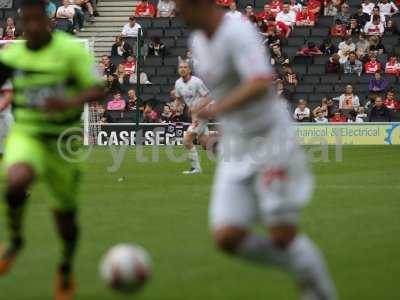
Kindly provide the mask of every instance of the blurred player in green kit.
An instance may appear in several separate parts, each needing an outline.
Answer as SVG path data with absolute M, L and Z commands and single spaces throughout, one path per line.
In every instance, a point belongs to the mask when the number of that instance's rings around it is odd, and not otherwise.
M 59 137 L 68 132 L 68 128 L 79 127 L 82 108 L 85 102 L 103 100 L 104 94 L 101 81 L 95 74 L 94 63 L 86 48 L 64 32 L 51 33 L 44 0 L 24 0 L 21 9 L 21 22 L 26 41 L 14 43 L 0 52 L 0 86 L 10 78 L 12 82 L 14 91 L 14 105 L 15 123 L 6 142 L 4 161 L 7 181 L 5 196 L 7 207 L 7 224 L 10 235 L 9 243 L 0 250 L 0 275 L 9 271 L 22 248 L 24 243 L 22 224 L 28 189 L 38 178 L 47 185 L 51 198 L 51 206 L 62 245 L 62 257 L 57 270 L 55 296 L 55 300 L 67 300 L 73 298 L 75 290 L 72 265 L 78 239 L 77 208 L 77 198 L 80 182 L 80 169 L 78 164 L 69 162 L 63 158 L 60 152 L 70 147 L 64 140 L 59 141 Z M 79 149 L 77 144 L 71 148 Z

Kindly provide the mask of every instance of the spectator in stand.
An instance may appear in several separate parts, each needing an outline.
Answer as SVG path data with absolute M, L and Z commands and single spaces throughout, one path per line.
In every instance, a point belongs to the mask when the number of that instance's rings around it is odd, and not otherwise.
M 377 36 L 371 36 L 369 39 L 369 43 L 370 45 L 368 51 L 368 55 L 375 55 L 377 56 L 381 54 L 385 53 L 385 49 L 383 44 L 381 42 L 380 38 Z
M 336 53 L 329 58 L 329 59 L 325 66 L 325 72 L 328 74 L 339 74 L 342 72 L 342 68 L 339 60 L 340 58 L 338 54 Z
M 303 56 L 308 56 L 321 55 L 322 53 L 318 47 L 312 42 L 307 42 L 307 46 L 299 50 L 297 54 Z
M 283 9 L 282 11 L 277 14 L 276 19 L 277 22 L 281 22 L 288 26 L 289 27 L 293 27 L 296 23 L 296 14 L 292 11 L 290 11 L 290 7 L 289 4 L 284 4 Z
M 290 85 L 297 86 L 298 84 L 298 79 L 297 75 L 292 69 L 289 64 L 283 64 L 282 67 L 283 75 L 283 79 L 285 84 Z
M 382 78 L 382 77 L 380 72 L 376 72 L 373 79 L 372 77 L 369 82 L 369 91 L 375 93 L 381 93 L 386 91 L 389 86 L 389 82 L 386 79 Z
M 307 4 L 308 10 L 312 13 L 313 13 L 316 18 L 319 16 L 321 8 L 321 1 L 317 0 L 308 0 Z
M 356 44 L 356 52 L 357 56 L 361 59 L 368 53 L 369 47 L 370 46 L 369 42 L 366 38 L 364 33 L 360 33 L 359 36 L 359 38 Z
M 13 30 L 12 29 L 8 29 L 2 39 L 3 40 L 15 40 L 16 38 L 16 37 Z
M 74 25 L 73 21 L 75 13 L 75 11 L 74 9 L 70 4 L 69 0 L 63 0 L 63 5 L 59 7 L 58 8 L 56 14 L 56 18 L 68 20 L 69 24 L 68 32 L 70 32 L 74 29 Z
M 116 71 L 116 67 L 112 63 L 110 57 L 107 55 L 103 55 L 101 59 L 101 65 L 103 70 L 102 74 L 106 79 L 108 75 L 112 75 Z
M 333 44 L 330 38 L 326 38 L 320 46 L 319 48 L 323 55 L 332 55 L 338 51 L 337 47 Z
M 392 16 L 398 13 L 399 9 L 397 7 L 394 3 L 394 2 L 387 0 L 381 0 L 381 2 L 377 4 L 380 10 L 380 11 L 383 15 L 391 17 Z
M 118 93 L 115 93 L 113 99 L 107 103 L 107 110 L 112 111 L 124 111 L 125 109 L 126 103 L 124 99 L 123 100 L 120 92 L 116 92 Z
M 270 4 L 266 3 L 263 7 L 263 11 L 257 14 L 257 20 L 260 20 L 264 22 L 267 22 L 270 17 L 271 17 L 275 18 L 277 16 L 271 11 L 271 7 Z
M 361 5 L 362 5 L 363 12 L 369 15 L 371 15 L 374 7 L 375 7 L 375 3 L 374 3 L 370 0 L 364 0 Z
M 142 28 L 141 25 L 136 22 L 136 18 L 134 16 L 130 16 L 132 17 L 129 17 L 129 22 L 126 24 L 124 26 L 122 30 L 122 36 L 127 37 L 131 37 L 136 38 L 138 35 L 138 30 Z
M 365 112 L 365 107 L 361 106 L 360 106 L 357 112 L 357 118 L 361 118 L 363 121 L 363 122 L 367 121 L 368 116 Z
M 301 12 L 303 7 L 302 4 L 298 3 L 300 2 L 296 0 L 290 0 L 289 3 L 290 11 L 294 12 L 296 16 L 297 14 L 297 13 Z
M 54 19 L 56 15 L 57 7 L 52 1 L 48 0 L 46 0 L 46 12 L 49 19 Z
M 271 10 L 275 15 L 275 16 L 280 12 L 283 10 L 283 1 L 279 0 L 272 0 L 271 3 Z
M 385 32 L 385 34 L 390 35 L 394 35 L 399 34 L 399 30 L 396 21 L 391 18 L 389 18 L 386 23 Z
M 362 118 L 358 117 L 358 115 L 357 111 L 353 110 L 349 112 L 349 119 L 346 121 L 349 123 L 362 123 L 365 121 Z
M 82 9 L 81 2 L 78 0 L 69 0 L 70 4 L 74 9 L 75 14 L 74 15 L 73 21 L 74 25 L 74 32 L 80 31 L 84 31 L 84 27 L 85 17 L 84 13 Z M 90 18 L 90 22 L 94 22 L 94 18 L 93 14 L 92 14 Z M 93 9 L 92 12 L 93 13 Z
M 350 23 L 350 19 L 351 15 L 350 13 L 350 9 L 349 5 L 346 2 L 341 5 L 341 8 L 337 15 L 336 14 L 335 21 L 338 20 L 339 20 L 346 26 Z
M 112 94 L 118 91 L 121 91 L 122 87 L 118 80 L 117 76 L 115 74 L 111 74 L 106 77 L 106 83 L 105 81 L 107 94 Z
M 328 112 L 327 117 L 328 119 L 334 116 L 334 112 L 335 113 L 337 109 L 337 104 L 336 106 L 334 99 L 333 101 L 332 97 L 326 97 L 327 111 Z
M 391 122 L 392 118 L 392 114 L 391 110 L 386 107 L 383 102 L 382 98 L 378 96 L 378 97 L 375 98 L 375 102 L 374 105 L 370 111 L 368 117 L 369 122 Z
M 164 57 L 166 54 L 166 48 L 164 44 L 161 41 L 160 37 L 156 36 L 153 36 L 149 45 L 148 54 L 150 56 L 159 56 Z
M 158 113 L 153 110 L 153 106 L 150 102 L 146 102 L 145 105 L 143 113 L 143 123 L 157 123 L 159 122 Z
M 176 5 L 174 1 L 170 0 L 159 0 L 157 7 L 157 17 L 174 17 L 175 15 Z
M 97 16 L 99 15 L 95 13 L 94 4 L 94 2 L 89 0 L 70 0 L 70 3 L 77 6 L 75 7 L 78 9 L 80 9 L 80 12 L 79 12 L 82 18 L 84 18 L 84 15 L 82 11 L 82 8 L 85 8 L 89 15 L 89 22 L 94 22 L 94 18 L 96 14 Z
M 9 35 L 7 36 L 12 36 L 17 37 L 18 35 L 17 30 L 15 24 L 14 18 L 10 17 L 9 16 L 6 20 L 6 24 L 5 25 L 2 29 L 2 32 L 0 33 L 0 37 L 4 35 L 4 36 Z M 12 35 L 11 33 L 10 31 L 12 31 Z
M 324 3 L 324 16 L 332 16 L 330 17 L 336 16 L 338 12 L 337 8 L 335 4 L 332 0 L 324 0 L 323 5 Z
M 334 116 L 330 118 L 329 122 L 334 123 L 345 123 L 347 122 L 347 118 L 343 115 L 341 109 L 339 109 L 335 112 Z
M 223 7 L 228 7 L 234 2 L 236 1 L 234 0 L 216 0 L 216 4 Z
M 316 123 L 327 123 L 329 122 L 327 118 L 323 115 L 323 112 L 319 109 L 317 109 L 314 114 L 315 116 L 316 117 L 312 120 Z
M 123 65 L 125 71 L 127 75 L 133 75 L 131 74 L 135 73 L 136 65 L 136 61 L 133 55 L 129 55 L 126 60 L 124 64 Z
M 248 4 L 245 9 L 245 16 L 249 19 L 250 19 L 254 16 L 255 16 L 254 8 L 252 4 Z
M 266 39 L 264 42 L 270 49 L 274 46 L 276 45 L 280 46 L 281 42 L 278 36 L 276 36 L 275 30 L 272 28 L 268 28 L 267 32 Z
M 346 109 L 357 110 L 360 105 L 360 101 L 358 96 L 353 93 L 353 89 L 352 85 L 347 85 L 344 93 L 338 98 L 339 100 L 339 109 Z
M 168 123 L 170 122 L 173 115 L 169 106 L 170 105 L 165 104 L 163 108 L 163 111 L 161 115 L 160 119 L 162 123 Z
M 310 120 L 310 110 L 307 106 L 307 104 L 306 100 L 302 99 L 298 101 L 298 103 L 297 107 L 294 112 L 293 117 L 296 122 L 309 122 Z
M 384 33 L 384 26 L 381 22 L 381 18 L 378 16 L 373 16 L 372 21 L 367 23 L 366 24 L 364 28 L 364 33 L 367 35 L 371 36 L 373 35 L 378 36 L 382 36 Z
M 234 1 L 230 4 L 229 9 L 229 10 L 226 14 L 225 13 L 226 17 L 234 19 L 241 19 L 243 16 L 241 12 L 237 10 L 237 5 L 235 1 Z M 263 20 L 265 19 L 267 18 L 263 18 Z
M 373 74 L 377 72 L 380 72 L 382 67 L 381 63 L 378 61 L 375 55 L 371 55 L 369 58 L 369 60 L 364 66 L 364 72 L 367 74 Z
M 332 26 L 330 33 L 331 33 L 331 37 L 338 37 L 345 38 L 347 35 L 347 29 L 345 25 L 343 24 L 341 20 L 337 19 L 336 21 L 335 19 L 335 24 L 336 25 Z
M 363 27 L 358 23 L 357 19 L 350 18 L 350 23 L 347 27 L 347 35 L 358 35 L 363 32 Z
M 400 102 L 396 100 L 395 93 L 396 92 L 392 89 L 393 90 L 388 91 L 385 101 L 384 100 L 384 105 L 388 108 L 392 110 L 397 112 L 400 111 Z
M 125 37 L 124 37 L 120 35 L 115 38 L 115 42 L 112 46 L 111 51 L 111 56 L 114 57 L 121 57 L 124 59 L 133 54 L 133 50 L 131 46 L 127 43 L 125 41 Z
M 136 7 L 135 12 L 135 16 L 138 17 L 145 17 L 154 18 L 156 15 L 156 9 L 155 5 L 151 3 L 147 0 L 141 0 L 139 4 Z
M 386 64 L 385 69 L 385 73 L 387 74 L 400 76 L 400 63 L 398 60 L 396 55 L 392 54 L 392 56 L 391 54 L 388 61 Z
M 136 106 L 137 98 L 136 93 L 134 89 L 130 89 L 128 92 L 128 101 L 126 106 L 126 110 L 129 111 L 136 111 L 137 107 Z
M 360 60 L 359 61 L 355 52 L 350 52 L 349 56 L 347 60 L 344 65 L 344 73 L 347 74 L 356 74 L 359 76 L 361 75 L 363 68 L 362 62 Z
M 277 36 L 281 39 L 287 39 L 289 36 L 291 32 L 291 28 L 284 23 L 279 21 L 277 21 L 272 17 L 271 16 L 268 20 L 267 25 L 269 30 L 271 28 L 275 30 Z
M 352 40 L 352 38 L 353 37 L 349 36 L 345 38 L 345 40 L 340 43 L 338 47 L 339 49 L 338 53 L 340 57 L 340 61 L 342 64 L 346 63 L 350 53 L 355 51 L 355 45 Z
M 380 10 L 378 6 L 375 6 L 373 9 L 371 16 L 370 22 L 371 21 L 373 21 L 373 18 L 376 16 L 378 16 L 380 19 L 381 24 L 384 26 L 386 21 L 386 16 L 380 12 Z
M 272 65 L 278 65 L 289 64 L 289 58 L 286 54 L 282 52 L 281 47 L 278 45 L 276 45 L 272 47 L 271 62 Z
M 303 6 L 305 7 L 302 7 L 301 11 L 298 12 L 296 16 L 296 26 L 314 26 L 315 24 L 315 15 L 311 12 L 309 10 L 307 6 Z
M 317 106 L 313 111 L 313 115 L 316 116 L 316 112 L 319 111 L 321 111 L 323 116 L 329 119 L 329 118 L 333 116 L 336 109 L 335 104 L 332 98 L 330 97 L 326 97 L 322 99 L 321 104 L 322 105 Z
M 120 85 L 128 85 L 129 83 L 130 74 L 127 73 L 123 64 L 119 64 L 115 73 L 115 77 L 118 81 Z
M 370 15 L 364 12 L 363 13 L 363 9 L 362 5 L 361 5 L 357 7 L 357 12 L 351 16 L 352 19 L 356 19 L 359 25 L 363 28 L 364 28 L 365 24 L 370 21 Z

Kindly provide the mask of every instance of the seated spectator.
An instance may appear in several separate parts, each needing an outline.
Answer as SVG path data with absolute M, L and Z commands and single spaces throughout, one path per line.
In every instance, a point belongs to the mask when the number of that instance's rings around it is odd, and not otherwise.
M 134 16 L 130 16 L 132 17 L 129 17 L 129 22 L 126 24 L 124 26 L 121 33 L 123 37 L 132 37 L 136 38 L 138 35 L 138 30 L 142 28 L 141 25 L 136 22 L 136 18 Z
M 116 111 L 114 110 L 121 111 L 125 110 L 126 103 L 124 99 L 122 99 L 121 94 L 121 93 L 117 92 L 119 93 L 115 93 L 113 99 L 107 103 L 107 110 L 111 110 Z
M 315 116 L 316 117 L 312 120 L 316 123 L 328 123 L 328 119 L 324 116 L 322 111 L 319 109 L 317 110 L 316 110 L 314 114 Z
M 359 38 L 356 44 L 356 52 L 357 56 L 361 59 L 368 53 L 369 47 L 370 46 L 369 42 L 366 38 L 364 33 L 360 33 L 359 36 Z
M 131 75 L 131 74 L 135 73 L 136 66 L 136 62 L 135 58 L 131 55 L 129 55 L 126 60 L 123 64 L 124 70 L 125 71 L 127 75 Z
M 296 17 L 296 26 L 314 26 L 315 24 L 315 15 L 311 12 L 309 10 L 307 6 L 303 6 L 305 7 L 302 7 L 301 11 L 297 12 Z
M 284 4 L 283 9 L 282 11 L 277 14 L 276 19 L 277 22 L 281 22 L 288 26 L 289 27 L 293 27 L 296 23 L 296 14 L 292 11 L 290 11 L 290 7 L 289 4 Z
M 274 45 L 272 48 L 271 60 L 271 64 L 274 65 L 278 65 L 289 64 L 289 58 L 286 54 L 281 51 L 281 47 L 278 45 Z
M 343 115 L 341 109 L 339 109 L 339 111 L 338 109 L 330 119 L 329 122 L 334 123 L 345 123 L 347 122 L 347 118 Z
M 363 12 L 369 15 L 371 15 L 374 7 L 375 7 L 375 3 L 372 2 L 372 0 L 363 0 L 361 5 L 362 5 Z
M 153 105 L 149 102 L 146 102 L 144 107 L 143 116 L 143 123 L 158 123 L 159 120 L 157 112 L 156 113 L 153 109 Z
M 157 7 L 157 17 L 174 17 L 175 15 L 176 5 L 174 1 L 172 0 L 159 0 Z
M 355 52 L 350 52 L 348 60 L 344 63 L 344 67 L 343 67 L 345 75 L 346 74 L 356 74 L 359 76 L 361 75 L 363 68 L 362 62 L 360 60 L 359 61 Z
M 156 36 L 153 36 L 149 45 L 148 54 L 150 56 L 159 56 L 164 57 L 166 54 L 166 48 L 164 44 L 161 41 L 160 37 Z
M 129 83 L 130 74 L 128 74 L 125 68 L 124 64 L 119 64 L 115 73 L 116 74 L 114 74 L 117 79 L 119 83 L 119 84 L 124 85 L 128 85 Z
M 357 112 L 357 118 L 361 118 L 363 121 L 363 122 L 367 121 L 368 116 L 365 111 L 365 107 L 361 106 L 360 106 Z
M 400 63 L 398 60 L 396 55 L 392 54 L 393 55 L 390 55 L 389 59 L 385 66 L 385 73 L 387 74 L 400 76 Z
M 399 34 L 399 30 L 396 22 L 391 18 L 389 18 L 386 23 L 385 30 L 385 34 L 389 34 L 394 35 Z
M 353 37 L 349 36 L 345 38 L 345 40 L 340 43 L 339 44 L 338 48 L 339 48 L 338 54 L 340 57 L 340 61 L 342 64 L 346 63 L 347 60 L 350 54 L 350 53 L 355 51 L 355 45 L 352 40 L 352 38 Z
M 113 93 L 121 91 L 122 87 L 118 80 L 118 79 L 117 75 L 113 74 L 106 76 L 106 80 L 105 84 L 106 86 L 106 90 L 107 94 L 113 94 Z
M 305 100 L 301 99 L 302 100 L 299 100 L 297 107 L 294 112 L 293 116 L 295 121 L 298 122 L 309 122 L 310 120 L 310 110 L 307 106 L 307 102 Z
M 364 32 L 366 35 L 373 36 L 371 35 L 381 36 L 384 34 L 385 28 L 384 30 L 384 26 L 381 22 L 381 20 L 380 16 L 378 16 L 374 15 L 371 22 L 366 23 L 366 24 L 364 28 Z
M 322 53 L 318 47 L 312 42 L 308 42 L 306 47 L 303 48 L 298 51 L 298 55 L 307 56 L 321 55 Z
M 150 4 L 148 0 L 141 0 L 139 4 L 136 7 L 135 12 L 135 16 L 138 17 L 147 17 L 154 18 L 156 14 L 156 8 L 151 2 Z
M 298 78 L 297 75 L 292 69 L 289 64 L 284 64 L 282 65 L 283 75 L 283 79 L 285 84 L 297 86 L 298 82 Z
M 309 12 L 313 13 L 316 18 L 319 16 L 321 8 L 321 1 L 317 0 L 308 0 L 307 3 L 307 5 Z
M 284 39 L 288 38 L 291 32 L 291 28 L 285 24 L 286 23 L 276 21 L 273 17 L 270 17 L 267 22 L 268 29 L 274 29 L 278 38 L 283 39 Z
M 84 9 L 88 12 L 89 16 L 89 22 L 94 22 L 94 18 L 96 14 L 94 7 L 94 1 L 90 0 L 70 0 L 70 3 L 77 6 L 75 7 L 78 9 L 80 9 L 80 13 L 83 18 L 83 14 L 82 9 Z M 98 14 L 97 15 L 98 17 Z
M 347 85 L 345 91 L 339 98 L 339 109 L 348 109 L 357 110 L 360 105 L 360 101 L 358 96 L 353 93 L 353 89 L 352 85 Z
M 353 110 L 349 112 L 349 117 L 347 121 L 349 123 L 362 123 L 365 121 L 362 118 L 358 117 L 358 112 Z
M 253 19 L 251 18 L 256 17 L 254 10 L 254 8 L 252 4 L 248 4 L 245 8 L 245 17 L 249 19 Z
M 74 28 L 74 32 L 80 31 L 84 31 L 84 28 L 85 16 L 81 5 L 83 5 L 81 1 L 79 0 L 69 0 L 70 5 L 74 8 L 74 16 L 73 20 Z M 92 9 L 92 14 L 89 21 L 94 22 L 93 10 Z
M 369 60 L 364 66 L 364 70 L 366 74 L 373 74 L 377 72 L 380 72 L 382 67 L 381 64 L 377 59 L 375 55 L 371 55 L 369 58 Z
M 386 107 L 383 102 L 382 98 L 378 96 L 375 99 L 374 105 L 370 111 L 368 115 L 368 121 L 371 122 L 391 122 L 392 118 L 392 114 L 391 110 Z
M 340 7 L 340 10 L 335 17 L 335 21 L 338 20 L 340 20 L 342 24 L 346 26 L 347 25 L 350 23 L 350 18 L 351 16 L 350 11 L 350 7 L 348 3 L 344 2 Z
M 323 5 L 324 3 L 324 11 L 323 15 L 326 16 L 330 16 L 332 17 L 337 15 L 338 11 L 336 6 L 334 2 L 335 1 L 329 0 L 324 0 Z
M 275 16 L 280 12 L 283 10 L 283 1 L 281 0 L 272 0 L 271 3 L 271 10 L 275 15 Z
M 329 59 L 325 66 L 325 72 L 328 74 L 337 74 L 341 73 L 342 70 L 341 65 L 339 60 L 340 58 L 338 54 L 336 53 L 329 58 Z
M 169 123 L 171 120 L 173 115 L 169 106 L 170 105 L 165 104 L 163 108 L 163 111 L 161 115 L 160 119 L 162 123 Z
M 347 31 L 346 26 L 341 22 L 342 21 L 338 19 L 335 21 L 335 25 L 331 28 L 331 37 L 338 37 L 345 38 L 347 35 Z
M 369 43 L 370 45 L 368 50 L 368 54 L 370 55 L 374 55 L 373 54 L 377 56 L 381 54 L 385 53 L 385 48 L 383 44 L 381 42 L 379 37 L 377 36 L 371 36 L 369 39 Z
M 151 84 L 151 83 L 146 73 L 145 72 L 141 72 L 139 78 L 141 86 L 142 85 L 147 84 L 145 85 Z M 131 74 L 129 78 L 129 83 L 132 84 L 136 84 L 137 82 L 137 74 L 136 72 L 132 74 Z
M 385 25 L 386 21 L 386 16 L 380 12 L 380 8 L 377 6 L 375 6 L 372 11 L 370 21 L 374 21 L 373 20 L 375 16 L 380 18 L 380 21 L 383 26 Z
M 103 55 L 101 59 L 101 66 L 103 70 L 102 71 L 102 76 L 104 76 L 104 78 L 107 78 L 108 75 L 112 75 L 116 71 L 116 67 L 112 63 L 109 56 L 107 55 Z
M 68 29 L 68 31 L 72 31 L 74 27 L 73 24 L 73 20 L 75 13 L 75 12 L 74 8 L 70 5 L 69 0 L 63 0 L 63 5 L 59 7 L 58 8 L 56 14 L 56 18 L 60 19 L 64 19 L 69 21 L 70 25 Z
M 326 97 L 322 99 L 321 104 L 322 105 L 317 106 L 313 111 L 313 115 L 316 116 L 316 114 L 319 110 L 321 112 L 323 117 L 329 118 L 333 116 L 336 109 L 333 99 L 330 97 Z
M 283 80 L 279 79 L 278 78 L 275 82 L 275 86 L 276 92 L 277 95 L 287 99 L 290 98 L 290 92 L 286 89 L 285 88 Z
M 363 28 L 364 28 L 365 24 L 370 21 L 370 15 L 364 12 L 363 13 L 363 9 L 362 5 L 361 5 L 357 7 L 357 12 L 351 16 L 352 19 L 356 19 L 359 25 Z
M 299 2 L 301 1 L 295 0 L 290 0 L 289 3 L 290 11 L 294 12 L 296 16 L 297 14 L 297 13 L 301 12 L 303 7 L 301 3 Z
M 268 36 L 268 32 L 270 28 L 268 28 L 267 24 L 262 20 L 261 19 L 257 19 L 256 23 L 260 34 L 264 37 L 266 38 Z M 265 44 L 265 41 L 264 42 Z
M 379 7 L 380 11 L 383 15 L 391 17 L 392 15 L 397 14 L 399 10 L 395 3 L 391 1 L 387 0 L 381 0 L 381 2 L 376 5 Z
M 112 47 L 111 52 L 111 56 L 114 57 L 121 57 L 125 59 L 129 56 L 132 55 L 133 51 L 132 47 L 127 43 L 125 41 L 125 37 L 121 35 L 120 35 L 115 38 L 115 42 Z
M 358 35 L 363 32 L 363 27 L 358 23 L 357 19 L 350 18 L 350 23 L 347 27 L 347 35 Z
M 234 19 L 241 19 L 243 16 L 241 12 L 237 10 L 237 5 L 235 1 L 234 1 L 230 4 L 229 9 L 229 10 L 225 15 L 226 17 Z M 263 20 L 266 20 L 266 18 L 263 18 Z
M 54 19 L 56 15 L 57 7 L 52 1 L 48 0 L 46 0 L 46 13 L 49 19 Z
M 379 93 L 385 92 L 388 87 L 389 87 L 389 83 L 387 80 L 383 79 L 380 72 L 376 72 L 374 76 L 374 78 L 370 79 L 369 84 L 369 90 L 370 92 Z
M 6 35 L 9 37 L 7 39 L 11 39 L 10 37 L 17 37 L 18 33 L 16 28 L 14 19 L 12 17 L 8 17 L 5 25 L 1 30 L 0 35 L 0 39 L 2 36 L 3 40 Z M 12 34 L 11 32 L 12 30 Z
M 338 49 L 337 48 L 332 42 L 330 38 L 326 38 L 320 46 L 319 48 L 322 53 L 322 54 L 327 55 L 332 55 L 336 53 L 337 53 Z
M 128 92 L 128 101 L 126 106 L 126 110 L 129 111 L 136 111 L 137 108 L 136 107 L 137 98 L 135 90 L 131 89 Z
M 11 29 L 8 29 L 2 39 L 3 40 L 15 40 L 16 38 L 15 34 L 14 33 L 16 32 Z
M 274 18 L 275 20 L 276 15 L 271 11 L 271 7 L 270 4 L 266 3 L 263 8 L 263 11 L 257 14 L 257 20 L 260 20 L 265 23 L 270 17 Z M 231 11 L 226 14 L 231 13 L 233 14 L 231 9 Z M 235 10 L 236 8 L 236 3 L 235 5 Z
M 264 44 L 267 44 L 268 48 L 271 48 L 276 45 L 280 47 L 281 41 L 278 36 L 276 36 L 275 30 L 272 28 L 268 28 L 267 33 L 266 37 L 265 35 L 266 41 L 265 39 Z
M 386 98 L 384 101 L 384 105 L 388 108 L 394 111 L 400 111 L 400 101 L 397 101 L 395 97 L 395 92 L 393 89 L 387 92 Z

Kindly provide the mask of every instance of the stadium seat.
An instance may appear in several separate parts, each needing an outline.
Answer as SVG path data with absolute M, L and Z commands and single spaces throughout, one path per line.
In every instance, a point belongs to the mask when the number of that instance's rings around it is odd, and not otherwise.
M 148 67 L 150 66 L 144 66 L 143 68 L 142 66 L 142 71 L 148 75 L 148 76 L 152 76 L 156 75 L 156 68 L 152 66 Z
M 248 5 L 250 4 L 254 6 L 254 1 L 250 0 L 238 0 L 237 3 L 239 9 L 243 9 Z
M 301 47 L 304 43 L 304 37 L 293 37 L 295 36 L 288 38 L 288 46 L 292 46 Z
M 342 74 L 340 80 L 341 83 L 355 84 L 359 82 L 360 80 L 360 78 L 354 74 Z M 339 83 L 339 80 L 338 81 Z
M 319 84 L 320 82 L 320 77 L 318 76 L 310 75 L 306 75 L 301 78 L 302 82 L 307 83 L 315 84 Z
M 308 37 L 310 34 L 310 28 L 304 27 L 295 27 L 295 29 L 293 31 L 291 36 L 296 37 Z
M 383 75 L 383 78 L 387 80 L 390 84 L 395 84 L 397 81 L 397 77 L 392 75 Z
M 311 65 L 312 63 L 312 57 L 308 56 L 295 56 L 293 60 L 294 65 L 295 64 L 306 65 Z
M 367 93 L 369 92 L 368 85 L 369 84 L 356 84 L 354 85 L 353 86 L 354 91 L 357 95 L 357 93 L 363 93 L 367 92 Z
M 369 83 L 370 79 L 374 78 L 373 77 L 373 75 L 371 75 L 363 74 L 363 75 L 359 77 L 359 83 Z
M 152 77 L 151 80 L 152 84 L 157 85 L 163 85 L 168 84 L 168 81 L 166 77 L 160 77 L 154 76 L 156 77 Z
M 175 45 L 177 46 L 175 47 L 187 47 L 188 43 L 186 38 L 178 38 L 176 41 Z
M 331 27 L 334 23 L 334 19 L 333 17 L 325 16 L 320 16 L 317 22 L 317 26 L 320 27 Z
M 161 29 L 157 29 L 151 28 L 153 29 L 148 29 L 146 32 L 146 36 L 150 38 L 155 36 L 162 37 L 163 35 L 163 30 Z
M 332 85 L 328 85 L 322 84 L 320 85 L 316 85 L 315 88 L 315 93 L 322 93 L 326 94 L 328 93 L 332 93 L 333 91 Z
M 317 46 L 321 45 L 323 41 L 323 39 L 324 38 L 315 36 L 311 36 L 307 38 L 305 42 L 306 45 L 308 42 L 312 42 Z
M 164 32 L 164 36 L 169 37 L 176 37 L 176 38 L 181 36 L 182 34 L 181 30 L 179 29 L 165 29 Z
M 174 47 L 175 45 L 175 39 L 167 37 L 163 37 L 165 38 L 161 38 L 161 42 L 165 44 L 163 45 L 165 45 L 167 49 L 170 48 Z
M 185 22 L 181 18 L 175 17 L 176 18 L 172 18 L 170 24 L 171 22 L 171 28 L 185 28 L 186 26 Z
M 167 94 L 170 93 L 171 89 L 172 88 L 168 85 L 163 85 L 159 86 L 161 87 L 161 93 Z
M 300 77 L 307 74 L 307 65 L 305 64 L 294 64 L 293 67 L 293 69 L 298 76 Z
M 172 57 L 165 57 L 164 60 L 164 65 L 166 66 L 170 66 L 177 67 L 178 63 L 178 59 L 174 56 Z
M 156 94 L 160 93 L 161 90 L 159 85 L 144 85 L 143 88 L 143 93 L 146 94 Z
M 169 76 L 174 75 L 175 71 L 175 68 L 171 67 L 164 66 L 157 69 L 157 75 L 160 76 Z
M 308 68 L 308 74 L 313 75 L 321 75 L 325 74 L 325 66 L 321 65 L 310 65 Z
M 338 84 L 334 85 L 334 92 L 338 94 L 342 94 L 345 90 L 346 86 L 350 83 L 345 83 L 347 84 Z
M 313 63 L 316 64 L 320 65 L 324 65 L 328 62 L 329 58 L 329 56 L 324 55 L 320 55 L 318 56 L 314 56 Z
M 145 63 L 146 66 L 154 66 L 159 67 L 157 66 L 162 66 L 162 58 L 160 57 L 154 56 L 150 56 L 146 58 Z
M 183 48 L 173 48 L 169 50 L 170 54 L 173 55 L 178 56 L 182 56 L 186 55 L 187 50 L 186 49 L 186 48 L 181 47 Z
M 321 76 L 321 83 L 324 84 L 337 84 L 335 83 L 339 82 L 339 78 L 340 78 L 338 74 L 328 74 Z
M 111 57 L 111 61 L 115 66 L 119 66 L 118 65 L 123 63 L 124 62 L 124 58 L 120 56 L 115 56 Z
M 284 47 L 283 52 L 289 56 L 291 58 L 295 57 L 298 51 L 299 47 Z
M 151 28 L 152 26 L 152 20 L 149 18 L 137 18 L 136 20 L 138 24 L 140 24 L 143 29 Z
M 314 36 L 322 37 L 326 38 L 329 34 L 329 28 L 327 27 L 315 27 L 311 29 L 311 35 Z
M 169 28 L 170 26 L 170 19 L 168 18 L 156 18 L 152 19 L 152 27 L 155 28 Z
M 182 37 L 188 38 L 190 34 L 190 31 L 186 29 L 183 29 L 182 32 Z
M 314 86 L 309 84 L 301 84 L 296 87 L 296 93 L 313 93 L 314 91 Z
M 308 100 L 311 102 L 317 103 L 321 103 L 321 100 L 330 94 L 325 94 L 311 93 L 313 94 L 309 94 L 309 96 Z
M 399 42 L 399 36 L 397 35 L 389 36 L 385 35 L 382 40 L 382 42 L 386 49 L 387 44 L 388 45 L 397 45 Z
M 309 95 L 311 94 L 307 93 L 294 93 L 292 96 L 293 101 L 296 103 L 298 102 L 298 100 L 302 99 L 307 100 L 309 99 Z

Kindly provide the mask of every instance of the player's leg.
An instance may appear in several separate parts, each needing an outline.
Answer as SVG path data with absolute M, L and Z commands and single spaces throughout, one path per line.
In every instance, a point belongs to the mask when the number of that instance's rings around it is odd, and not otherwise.
M 184 134 L 183 141 L 183 143 L 188 152 L 188 160 L 190 161 L 191 165 L 191 169 L 182 173 L 186 174 L 197 174 L 201 172 L 200 160 L 198 152 L 195 145 L 194 146 L 194 141 L 196 137 L 196 132 L 195 128 L 192 124 Z

